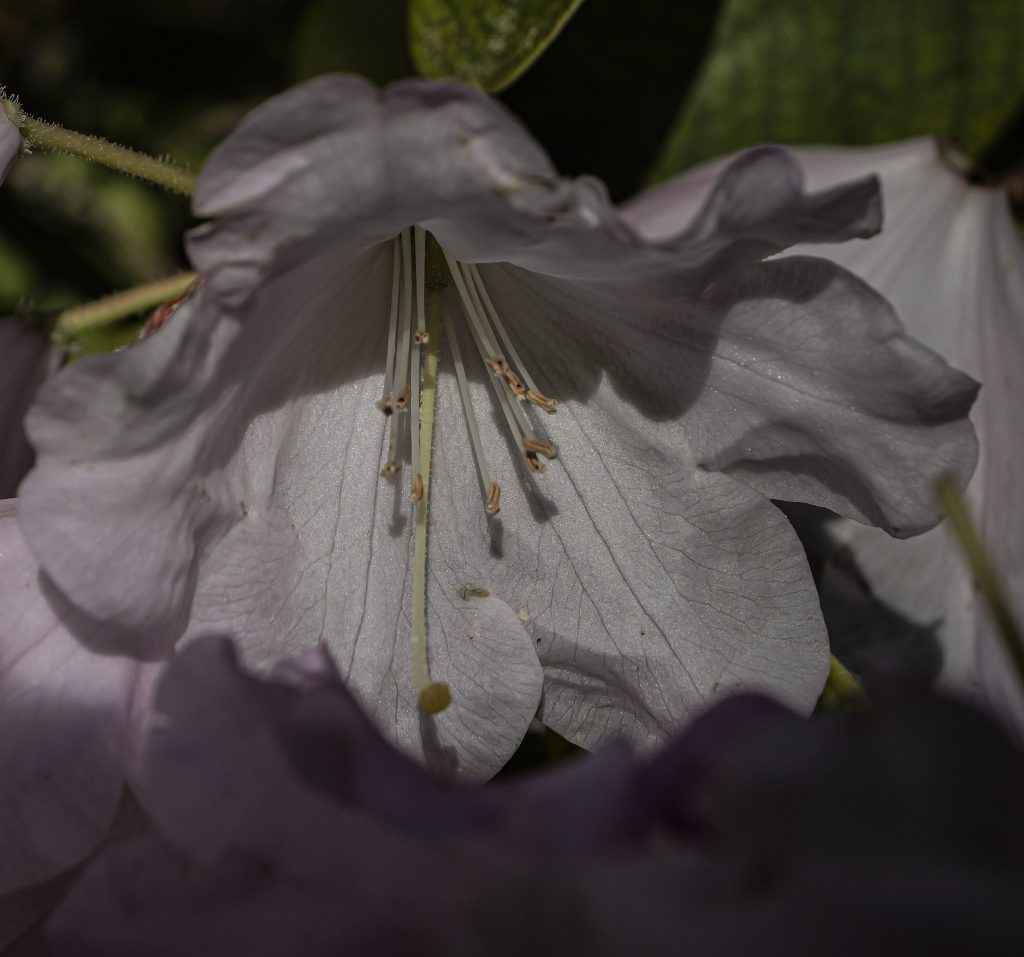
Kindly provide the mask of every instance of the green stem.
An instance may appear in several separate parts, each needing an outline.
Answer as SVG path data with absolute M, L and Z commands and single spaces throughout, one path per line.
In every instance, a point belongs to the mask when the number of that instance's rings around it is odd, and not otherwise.
M 1024 638 L 1005 594 L 955 480 L 949 475 L 937 482 L 936 490 L 938 498 L 946 514 L 950 526 L 973 574 L 976 584 L 984 599 L 1016 673 L 1020 686 L 1024 691 Z
M 27 146 L 76 156 L 107 167 L 122 173 L 142 179 L 190 197 L 194 190 L 195 174 L 176 165 L 110 142 L 99 137 L 78 133 L 29 116 L 10 100 L 2 99 L 0 103 L 13 123 L 19 127 L 23 140 Z
M 55 338 L 72 338 L 88 331 L 145 310 L 173 301 L 188 291 L 198 278 L 195 272 L 183 272 L 170 277 L 107 296 L 98 300 L 65 310 L 56 318 Z

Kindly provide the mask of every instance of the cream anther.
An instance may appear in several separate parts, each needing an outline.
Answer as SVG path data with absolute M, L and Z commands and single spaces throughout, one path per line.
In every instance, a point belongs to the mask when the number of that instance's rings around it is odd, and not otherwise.
M 509 369 L 504 373 L 503 378 L 510 389 L 516 396 L 523 396 L 526 391 L 525 385 L 516 373 Z
M 537 454 L 533 452 L 526 452 L 526 459 L 528 466 L 533 473 L 539 475 L 544 474 L 548 467 L 539 459 Z
M 493 516 L 499 514 L 500 510 L 500 498 L 501 492 L 500 485 L 496 482 L 491 482 L 489 486 L 485 504 L 485 510 L 487 514 Z
M 522 445 L 526 453 L 532 453 L 541 455 L 550 460 L 557 458 L 557 449 L 553 444 L 531 437 L 524 437 L 522 441 Z
M 418 473 L 414 475 L 412 482 L 411 495 L 411 499 L 414 504 L 419 503 L 423 496 L 424 487 L 423 482 L 422 475 Z
M 556 400 L 550 399 L 534 389 L 531 389 L 526 392 L 526 399 L 549 414 L 554 414 L 557 410 L 557 404 Z

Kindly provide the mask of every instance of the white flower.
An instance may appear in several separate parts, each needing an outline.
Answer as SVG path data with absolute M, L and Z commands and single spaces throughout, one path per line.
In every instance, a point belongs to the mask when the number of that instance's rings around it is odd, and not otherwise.
M 142 656 L 168 655 L 176 643 L 213 631 L 234 634 L 250 664 L 268 662 L 320 641 L 327 644 L 360 699 L 397 741 L 447 773 L 486 778 L 512 754 L 533 715 L 584 747 L 619 734 L 645 746 L 662 740 L 711 696 L 739 686 L 766 689 L 805 711 L 813 705 L 827 670 L 828 646 L 802 548 L 769 498 L 810 501 L 907 536 L 936 523 L 930 483 L 948 469 L 967 481 L 976 451 L 966 416 L 976 385 L 905 335 L 888 303 L 859 280 L 823 259 L 763 259 L 798 240 L 839 241 L 878 228 L 877 185 L 871 178 L 811 196 L 803 192 L 798 165 L 783 150 L 755 150 L 730 166 L 689 230 L 668 242 L 646 243 L 622 220 L 594 180 L 562 181 L 526 132 L 494 100 L 459 86 L 410 80 L 379 91 L 359 79 L 327 76 L 258 108 L 217 150 L 198 179 L 196 212 L 217 219 L 191 234 L 188 252 L 207 281 L 159 333 L 125 351 L 77 362 L 45 387 L 28 419 L 38 465 L 22 487 L 21 522 L 46 574 L 78 612 L 104 624 L 107 647 Z M 389 417 L 376 408 L 420 381 L 412 335 L 422 279 L 414 226 L 435 236 L 455 274 L 426 354 L 440 348 L 432 456 L 426 522 L 414 533 L 415 396 Z M 417 709 L 417 694 L 429 685 L 418 612 L 424 599 L 430 675 L 452 691 L 452 707 L 434 716 Z M 424 417 L 429 418 L 433 393 L 429 368 L 423 380 Z M 516 394 L 519 381 L 543 394 L 532 404 Z

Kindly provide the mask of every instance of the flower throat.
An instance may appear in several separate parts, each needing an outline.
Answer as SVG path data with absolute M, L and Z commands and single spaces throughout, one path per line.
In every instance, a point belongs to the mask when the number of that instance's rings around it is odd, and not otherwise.
M 444 305 L 444 290 L 454 281 L 468 331 L 478 352 L 496 403 L 529 471 L 537 476 L 547 471 L 545 461 L 557 458 L 556 446 L 538 436 L 528 406 L 554 415 L 557 404 L 537 388 L 509 337 L 476 265 L 453 260 L 422 227 L 414 226 L 393 239 L 393 269 L 383 396 L 375 405 L 387 418 L 387 458 L 380 477 L 391 480 L 400 472 L 406 451 L 411 468 L 410 497 L 415 509 L 414 574 L 411 640 L 412 676 L 420 710 L 428 714 L 439 714 L 452 702 L 448 685 L 431 680 L 427 655 L 426 599 L 427 525 L 434 416 L 442 324 L 451 355 L 481 489 L 484 512 L 495 517 L 500 511 L 501 486 L 493 478 L 486 458 L 452 314 Z

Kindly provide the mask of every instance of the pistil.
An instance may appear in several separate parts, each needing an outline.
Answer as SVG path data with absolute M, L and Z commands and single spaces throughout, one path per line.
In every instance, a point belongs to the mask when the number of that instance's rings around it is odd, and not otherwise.
M 431 289 L 429 297 L 429 344 L 423 370 L 422 405 L 419 442 L 420 454 L 418 478 L 422 480 L 422 494 L 415 506 L 415 530 L 411 653 L 412 674 L 419 709 L 426 714 L 434 715 L 446 709 L 451 701 L 451 692 L 446 683 L 432 681 L 429 670 L 426 628 L 426 600 L 427 526 L 433 429 L 440 341 L 439 330 L 443 291 Z

